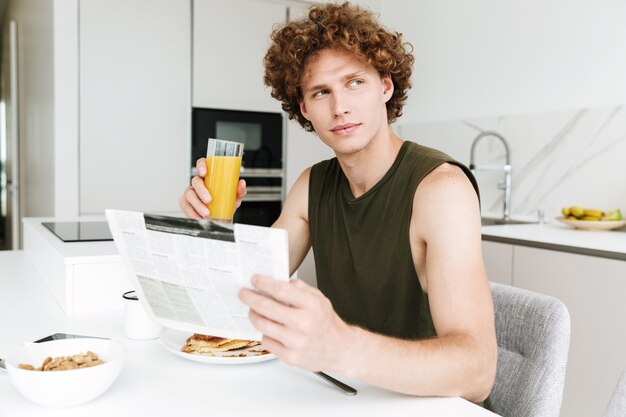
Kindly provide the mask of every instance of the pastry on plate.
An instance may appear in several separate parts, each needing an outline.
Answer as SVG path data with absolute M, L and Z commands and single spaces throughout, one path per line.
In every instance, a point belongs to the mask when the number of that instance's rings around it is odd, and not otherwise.
M 231 339 L 195 333 L 187 339 L 181 350 L 186 353 L 208 355 L 212 355 L 218 352 L 223 352 L 237 350 L 256 346 L 261 343 L 257 341 Z

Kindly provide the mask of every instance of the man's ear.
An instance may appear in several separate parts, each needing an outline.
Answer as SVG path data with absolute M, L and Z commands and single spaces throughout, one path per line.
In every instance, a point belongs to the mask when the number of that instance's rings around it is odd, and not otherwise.
M 301 114 L 308 120 L 310 121 L 310 120 L 307 114 L 306 104 L 305 104 L 303 99 L 301 99 L 298 101 Z
M 387 102 L 392 96 L 394 92 L 394 87 L 393 82 L 390 75 L 388 74 L 381 78 L 382 83 L 383 87 L 383 93 L 384 101 Z

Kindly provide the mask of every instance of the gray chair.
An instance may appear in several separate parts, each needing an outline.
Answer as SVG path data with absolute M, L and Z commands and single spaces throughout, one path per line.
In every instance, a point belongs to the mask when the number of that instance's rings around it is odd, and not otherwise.
M 564 304 L 556 298 L 497 283 L 490 283 L 494 302 L 496 332 L 498 347 L 498 362 L 495 382 L 489 397 L 495 413 L 505 417 L 559 417 L 562 399 L 570 337 L 570 316 Z
M 626 369 L 624 369 L 619 380 L 617 385 L 613 393 L 603 417 L 626 417 Z

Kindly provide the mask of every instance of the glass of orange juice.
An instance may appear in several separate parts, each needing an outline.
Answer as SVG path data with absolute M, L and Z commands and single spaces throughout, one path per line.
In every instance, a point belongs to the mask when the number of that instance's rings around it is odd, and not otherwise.
M 206 160 L 207 172 L 205 179 L 205 185 L 209 191 L 212 197 L 211 202 L 207 204 L 209 211 L 209 217 L 214 220 L 232 222 L 234 216 L 236 197 L 243 152 L 243 143 L 211 138 L 208 141 Z

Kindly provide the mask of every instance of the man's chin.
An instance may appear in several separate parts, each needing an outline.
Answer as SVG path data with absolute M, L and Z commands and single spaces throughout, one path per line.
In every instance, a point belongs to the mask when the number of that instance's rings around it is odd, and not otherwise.
M 366 144 L 361 143 L 354 141 L 350 143 L 345 142 L 332 147 L 332 148 L 337 156 L 349 156 L 357 154 L 365 149 Z

